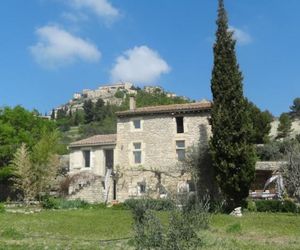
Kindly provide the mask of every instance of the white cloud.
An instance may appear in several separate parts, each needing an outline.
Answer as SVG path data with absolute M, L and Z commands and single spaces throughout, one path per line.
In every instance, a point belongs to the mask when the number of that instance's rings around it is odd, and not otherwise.
M 80 60 L 88 62 L 98 62 L 101 57 L 101 53 L 96 46 L 89 42 L 79 37 L 77 37 L 66 31 L 56 26 L 44 26 L 36 30 L 36 34 L 38 37 L 38 42 L 33 46 L 29 48 L 36 61 L 41 65 L 48 68 L 56 68 L 73 63 Z
M 61 15 L 64 19 L 74 23 L 79 23 L 77 22 L 85 21 L 89 20 L 88 16 L 83 13 L 78 13 L 74 14 L 76 13 L 67 12 L 63 12 Z
M 252 42 L 253 39 L 252 39 L 251 35 L 242 30 L 237 28 L 233 26 L 230 26 L 229 29 L 230 31 L 234 32 L 233 37 L 240 45 L 246 45 Z
M 69 0 L 69 2 L 74 9 L 80 10 L 85 9 L 90 11 L 97 15 L 97 16 L 108 19 L 108 20 L 112 20 L 116 18 L 120 15 L 119 10 L 114 7 L 108 0 Z
M 135 47 L 126 51 L 120 56 L 116 59 L 116 63 L 111 71 L 111 79 L 114 81 L 118 81 L 120 80 L 133 82 L 137 84 L 146 84 L 153 83 L 163 74 L 168 73 L 171 69 L 167 63 L 163 60 L 157 52 L 151 49 L 146 46 L 141 46 L 139 47 Z

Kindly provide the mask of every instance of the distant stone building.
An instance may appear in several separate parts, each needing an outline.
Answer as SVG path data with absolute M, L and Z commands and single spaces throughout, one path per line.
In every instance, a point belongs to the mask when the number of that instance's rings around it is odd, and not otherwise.
M 118 91 L 122 91 L 125 94 L 136 94 L 137 91 L 133 88 L 133 84 L 128 82 L 117 83 L 113 84 L 102 85 L 98 88 L 94 90 L 86 89 L 85 89 L 80 93 L 76 93 L 74 94 L 72 99 L 67 103 L 63 105 L 58 106 L 55 110 L 54 108 L 54 114 L 56 118 L 57 116 L 58 110 L 62 109 L 66 111 L 66 113 L 72 112 L 76 112 L 76 110 L 81 110 L 83 109 L 83 105 L 85 100 L 91 100 L 95 103 L 100 97 L 107 105 L 107 103 L 115 105 L 121 105 L 123 101 L 123 99 L 115 96 Z

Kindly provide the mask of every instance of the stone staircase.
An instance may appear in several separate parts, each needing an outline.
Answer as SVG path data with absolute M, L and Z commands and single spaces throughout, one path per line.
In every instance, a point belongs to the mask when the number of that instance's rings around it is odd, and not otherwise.
M 109 200 L 110 188 L 112 180 L 111 177 L 112 173 L 112 169 L 107 169 L 105 177 L 86 173 L 77 174 L 76 178 L 73 178 L 73 182 L 69 185 L 69 194 L 68 199 L 71 200 L 79 199 L 84 200 L 90 203 L 107 203 Z
M 91 176 L 85 175 L 84 178 L 80 178 L 80 176 L 70 184 L 69 190 L 69 194 L 68 199 L 71 200 L 79 199 L 84 200 L 90 203 L 97 203 L 104 202 L 103 195 L 102 195 L 104 190 L 103 183 L 103 178 L 102 176 L 90 175 Z

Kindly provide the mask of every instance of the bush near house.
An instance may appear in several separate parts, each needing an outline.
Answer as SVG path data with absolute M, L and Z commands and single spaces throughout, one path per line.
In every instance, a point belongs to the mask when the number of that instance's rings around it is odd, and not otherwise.
M 0 203 L 0 213 L 4 213 L 5 212 L 5 208 L 3 203 Z
M 158 211 L 166 211 L 173 210 L 175 207 L 174 203 L 170 200 L 162 199 L 128 199 L 124 202 L 124 206 L 129 209 L 135 209 L 142 204 L 144 205 L 146 209 Z
M 61 209 L 80 208 L 86 208 L 91 206 L 86 202 L 82 200 L 78 199 L 74 200 L 68 200 L 59 198 L 51 197 L 47 196 L 46 198 L 45 196 L 42 202 L 42 207 L 46 209 Z
M 281 200 L 258 200 L 260 201 L 255 201 L 256 211 L 259 212 L 278 212 L 297 213 L 299 212 L 299 208 L 297 206 L 293 201 L 289 200 L 279 201 Z

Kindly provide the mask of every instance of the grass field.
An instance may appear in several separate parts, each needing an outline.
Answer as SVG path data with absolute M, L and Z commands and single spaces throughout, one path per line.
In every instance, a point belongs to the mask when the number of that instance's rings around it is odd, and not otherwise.
M 44 211 L 34 214 L 16 214 L 6 213 L 0 214 L 0 249 L 93 249 L 132 249 L 129 238 L 132 236 L 131 225 L 132 221 L 130 211 L 106 209 L 81 209 L 77 210 L 70 210 Z M 300 249 L 300 216 L 291 214 L 246 213 L 243 218 L 236 218 L 226 215 L 213 215 L 211 221 L 209 229 L 201 232 L 204 244 L 203 249 Z M 165 222 L 167 221 L 167 213 L 165 212 L 160 214 L 160 218 Z

